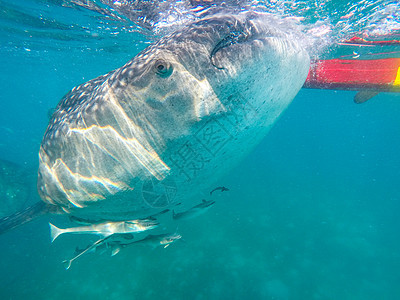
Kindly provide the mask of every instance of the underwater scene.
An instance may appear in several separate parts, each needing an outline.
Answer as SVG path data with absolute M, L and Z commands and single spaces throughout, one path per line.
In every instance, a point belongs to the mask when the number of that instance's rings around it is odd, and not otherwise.
M 0 97 L 1 101 L 0 118 L 0 299 L 273 299 L 277 300 L 400 299 L 400 4 L 392 0 L 316 1 L 167 0 L 163 1 L 4 0 L 0 2 Z M 358 76 L 366 81 L 359 85 L 338 75 L 336 84 L 314 81 L 307 72 L 337 59 L 348 65 L 373 61 L 374 71 Z M 394 75 L 388 82 L 374 84 L 368 75 L 386 73 Z M 393 62 L 393 66 L 383 68 L 382 61 Z

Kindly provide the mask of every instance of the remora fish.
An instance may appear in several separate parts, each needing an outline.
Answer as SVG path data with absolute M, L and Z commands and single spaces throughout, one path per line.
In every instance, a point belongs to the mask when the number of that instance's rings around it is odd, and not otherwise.
M 97 234 L 106 237 L 115 234 L 122 234 L 140 232 L 152 229 L 158 226 L 157 222 L 153 220 L 132 220 L 130 221 L 107 222 L 85 226 L 74 227 L 63 229 L 57 227 L 50 223 L 51 240 L 52 242 L 60 235 L 65 233 L 86 234 Z
M 85 254 L 95 251 L 98 252 L 98 251 L 103 252 L 103 250 L 111 250 L 111 256 L 117 255 L 122 247 L 121 244 L 121 240 L 126 240 L 134 238 L 131 234 L 115 234 L 106 237 L 97 241 L 83 249 L 76 248 L 76 255 L 72 259 L 68 260 L 64 260 L 63 263 L 66 269 L 69 269 L 73 261 Z
M 146 245 L 155 248 L 159 246 L 166 248 L 171 244 L 182 238 L 182 236 L 176 233 L 173 234 L 169 233 L 165 233 L 167 234 L 151 235 L 146 236 L 144 239 L 128 243 L 125 243 L 121 240 L 115 240 L 98 243 L 95 247 L 89 246 L 89 251 L 96 250 L 102 247 L 106 249 L 111 251 L 111 256 L 114 256 L 119 253 L 121 249 L 125 248 L 134 244 Z M 76 256 L 81 256 L 82 254 L 80 253 Z M 88 252 L 86 249 L 83 251 Z
M 122 240 L 118 240 L 106 241 L 105 243 L 101 240 L 90 246 L 84 250 L 79 252 L 76 258 L 87 252 L 103 248 L 111 250 L 111 256 L 114 256 L 119 253 L 121 249 L 125 248 L 134 244 L 147 245 L 155 248 L 162 245 L 166 249 L 169 245 L 182 238 L 182 236 L 176 233 L 172 234 L 168 233 L 167 234 L 151 235 L 146 236 L 145 238 L 140 240 L 128 243 L 124 243 Z
M 229 189 L 223 186 L 222 187 L 218 187 L 214 188 L 211 192 L 210 190 L 210 195 L 214 194 L 212 193 L 218 190 L 222 191 L 220 192 L 229 191 Z
M 71 259 L 69 260 L 64 260 L 63 263 L 66 269 L 68 270 L 71 266 L 72 262 L 78 258 L 86 253 L 90 252 L 94 250 L 98 247 L 106 242 L 111 236 L 111 235 L 97 241 L 91 245 Z
M 175 213 L 175 211 L 173 211 L 173 219 L 176 220 L 189 219 L 197 216 L 202 214 L 208 210 L 215 202 L 216 201 L 209 200 L 211 201 L 207 201 L 203 199 L 201 203 L 191 208 L 186 211 L 179 213 Z
M 176 233 L 172 234 L 171 233 L 167 233 L 165 234 L 153 235 L 149 235 L 144 238 L 144 239 L 130 243 L 125 243 L 127 244 L 120 243 L 120 247 L 122 247 L 123 248 L 133 244 L 139 243 L 142 245 L 147 245 L 151 246 L 155 248 L 159 246 L 164 246 L 162 247 L 166 248 L 171 244 L 182 238 L 182 236 L 181 235 Z
M 302 87 L 309 69 L 309 56 L 300 42 L 305 37 L 292 25 L 264 13 L 242 12 L 236 14 L 218 14 L 190 23 L 147 48 L 122 67 L 72 89 L 57 106 L 43 139 L 39 153 L 38 193 L 46 204 L 29 211 L 31 219 L 43 212 L 57 211 L 84 219 L 117 221 L 143 218 L 165 209 L 178 202 L 187 203 L 229 171 L 257 145 Z M 0 223 L 0 233 L 21 223 L 26 222 L 24 213 Z

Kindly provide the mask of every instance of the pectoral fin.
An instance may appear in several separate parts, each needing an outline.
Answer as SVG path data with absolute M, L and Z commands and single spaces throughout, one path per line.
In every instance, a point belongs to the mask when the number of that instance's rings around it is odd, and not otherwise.
M 26 223 L 27 223 L 35 219 L 48 213 L 57 213 L 57 207 L 53 205 L 48 205 L 41 201 L 33 205 L 6 217 L 0 218 L 0 234 L 4 233 Z

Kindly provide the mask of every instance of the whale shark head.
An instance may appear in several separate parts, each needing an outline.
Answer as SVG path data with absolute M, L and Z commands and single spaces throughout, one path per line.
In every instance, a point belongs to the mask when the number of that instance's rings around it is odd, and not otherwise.
M 237 14 L 218 14 L 192 23 L 158 41 L 144 50 L 122 67 L 81 85 L 75 88 L 62 99 L 54 114 L 41 144 L 38 187 L 39 193 L 44 201 L 60 206 L 68 213 L 106 219 L 122 219 L 138 215 L 146 215 L 149 210 L 163 208 L 177 202 L 187 201 L 195 194 L 210 185 L 245 156 L 263 137 L 271 126 L 293 99 L 305 81 L 309 67 L 309 58 L 292 27 L 287 27 L 284 22 L 263 13 L 244 12 Z

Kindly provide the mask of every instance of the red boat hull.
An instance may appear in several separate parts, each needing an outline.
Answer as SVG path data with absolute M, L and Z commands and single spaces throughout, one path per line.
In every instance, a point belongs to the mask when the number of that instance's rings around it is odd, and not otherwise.
M 304 85 L 305 88 L 332 89 L 349 90 L 354 90 L 358 91 L 367 90 L 382 92 L 400 92 L 400 58 L 386 58 L 388 59 L 364 60 L 347 60 L 341 59 L 321 60 L 313 62 L 306 81 Z

